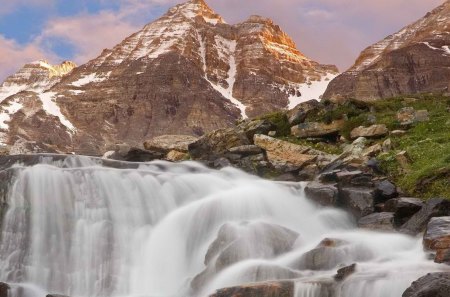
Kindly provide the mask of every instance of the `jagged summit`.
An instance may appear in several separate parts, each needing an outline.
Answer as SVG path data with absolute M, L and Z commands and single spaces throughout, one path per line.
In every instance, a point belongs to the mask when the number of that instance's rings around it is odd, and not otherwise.
M 193 19 L 199 17 L 203 18 L 204 21 L 214 25 L 218 23 L 225 23 L 222 17 L 216 13 L 207 5 L 205 1 L 201 0 L 191 0 L 173 7 L 173 8 L 169 9 L 168 13 L 165 15 L 172 15 L 181 14 L 190 19 Z
M 350 97 L 365 100 L 374 100 L 408 94 L 435 92 L 448 92 L 450 77 L 450 0 L 428 13 L 422 18 L 408 26 L 365 49 L 358 58 L 353 66 L 330 83 L 324 97 L 330 99 L 337 100 Z

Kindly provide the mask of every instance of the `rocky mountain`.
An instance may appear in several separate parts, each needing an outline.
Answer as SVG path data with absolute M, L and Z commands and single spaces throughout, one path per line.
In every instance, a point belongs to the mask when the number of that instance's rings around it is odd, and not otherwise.
M 330 83 L 323 98 L 336 100 L 347 97 L 362 99 L 367 101 L 407 94 L 435 92 L 440 93 L 448 91 L 450 87 L 450 0 L 446 2 L 427 14 L 421 19 L 379 42 L 365 49 L 351 68 L 340 75 Z
M 254 15 L 244 22 L 230 26 L 202 0 L 192 0 L 172 8 L 163 16 L 129 37 L 113 48 L 104 50 L 98 57 L 64 75 L 65 66 L 50 68 L 41 63 L 27 65 L 3 84 L 0 93 L 2 97 L 3 121 L 3 143 L 9 145 L 35 141 L 35 147 L 88 154 L 99 154 L 112 144 L 122 142 L 136 145 L 151 137 L 166 134 L 179 134 L 200 135 L 217 128 L 231 126 L 240 118 L 252 117 L 276 110 L 295 106 L 299 102 L 320 96 L 328 83 L 338 72 L 336 66 L 322 65 L 308 58 L 299 51 L 292 39 L 270 20 Z M 40 85 L 39 74 L 45 74 L 45 85 L 35 87 L 34 80 Z M 19 77 L 17 85 L 11 83 Z

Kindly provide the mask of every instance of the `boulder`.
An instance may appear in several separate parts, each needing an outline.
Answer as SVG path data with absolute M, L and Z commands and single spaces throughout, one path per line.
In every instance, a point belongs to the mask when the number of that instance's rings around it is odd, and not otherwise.
M 430 220 L 427 226 L 426 232 L 425 232 L 423 240 L 423 244 L 426 249 L 436 252 L 435 262 L 439 263 L 450 262 L 450 258 L 447 257 L 450 255 L 450 217 L 435 217 Z
M 410 218 L 419 211 L 423 207 L 424 203 L 421 199 L 415 198 L 409 198 L 403 197 L 405 198 L 397 198 L 388 200 L 384 205 L 384 211 L 390 212 L 394 212 L 394 222 L 396 226 L 401 226 Z
M 401 109 L 397 112 L 397 119 L 400 123 L 401 125 L 406 126 L 411 125 L 418 122 L 422 122 L 429 121 L 429 114 L 427 110 L 420 110 L 416 111 L 414 108 L 410 107 L 406 107 Z
M 352 130 L 350 136 L 353 140 L 354 139 L 361 137 L 372 138 L 377 138 L 382 137 L 388 134 L 389 130 L 387 129 L 386 125 L 382 124 L 378 125 L 373 125 L 369 127 L 360 126 Z
M 317 110 L 321 107 L 321 105 L 318 100 L 313 99 L 299 104 L 292 109 L 288 111 L 287 116 L 288 116 L 288 120 L 291 126 L 297 125 L 303 123 L 306 119 L 309 113 L 310 113 Z
M 249 141 L 253 141 L 255 133 L 256 134 L 260 134 L 267 135 L 272 131 L 276 130 L 276 126 L 268 120 L 266 119 L 256 119 L 252 120 L 246 120 L 241 123 L 238 125 L 238 129 L 244 133 L 245 133 Z
M 9 296 L 9 292 L 11 288 L 8 284 L 1 282 L 0 283 L 0 297 L 7 297 Z
M 156 160 L 160 160 L 164 158 L 164 154 L 160 152 L 146 150 L 138 148 L 132 147 L 126 144 L 117 144 L 114 151 L 107 152 L 103 157 L 103 158 L 112 160 L 132 162 L 148 162 Z
M 433 217 L 447 216 L 450 215 L 450 201 L 445 199 L 438 198 L 434 198 L 427 201 L 420 211 L 415 214 L 401 227 L 400 231 L 411 235 L 415 235 L 421 232 L 425 231 L 427 225 L 430 219 Z
M 250 142 L 247 137 L 245 133 L 237 129 L 231 128 L 225 129 L 219 129 L 207 134 L 199 139 L 193 143 L 189 144 L 188 149 L 190 155 L 193 159 L 202 160 L 214 160 L 226 153 L 232 148 L 244 145 L 250 145 Z
M 356 264 L 354 264 L 338 269 L 337 273 L 334 277 L 335 280 L 339 282 L 344 280 L 356 271 Z
M 376 196 L 376 203 L 381 203 L 386 201 L 390 199 L 398 197 L 398 193 L 397 188 L 394 184 L 387 180 L 385 180 L 377 184 L 375 192 Z
M 431 273 L 413 282 L 411 286 L 403 293 L 402 297 L 446 297 L 450 296 L 450 272 L 445 272 L 443 273 Z
M 174 150 L 173 150 L 169 152 L 168 153 L 166 156 L 166 160 L 173 162 L 177 162 L 184 161 L 189 159 L 189 154 L 187 154 L 187 153 Z
M 305 193 L 307 198 L 323 206 L 335 206 L 337 202 L 338 194 L 338 190 L 335 184 L 324 184 L 317 182 L 310 182 L 305 188 Z
M 154 139 L 149 140 L 144 143 L 144 148 L 147 150 L 161 152 L 166 154 L 173 150 L 181 152 L 188 152 L 188 146 L 198 140 L 198 137 L 187 135 L 164 135 L 160 136 L 152 138 Z
M 375 144 L 363 150 L 362 155 L 364 157 L 374 157 L 381 153 L 383 150 L 383 148 L 381 144 Z
M 318 137 L 322 137 L 331 135 L 338 134 L 339 130 L 344 126 L 345 121 L 341 120 L 337 120 L 329 124 L 318 122 L 311 122 L 303 123 L 296 125 L 291 128 L 291 135 L 301 138 Z
M 294 169 L 299 169 L 303 167 L 316 161 L 319 155 L 325 155 L 324 153 L 314 150 L 309 147 L 295 144 L 260 134 L 256 134 L 254 137 L 254 144 L 266 151 L 267 157 L 270 163 L 276 167 L 290 166 Z
M 290 265 L 293 269 L 300 270 L 328 270 L 333 269 L 341 265 L 347 265 L 358 260 L 358 256 L 351 245 L 347 242 L 339 239 L 332 239 L 328 238 L 320 242 L 318 246 L 311 250 L 305 253 L 299 258 L 291 263 Z
M 359 219 L 370 214 L 374 213 L 374 189 L 370 188 L 362 188 L 346 187 L 339 190 L 339 204 L 344 208 L 350 212 L 355 218 Z
M 212 295 L 208 297 L 295 297 L 295 286 L 294 282 L 290 281 L 270 281 L 272 282 L 267 282 L 251 284 L 221 289 L 217 291 Z
M 390 212 L 382 212 L 380 213 L 374 213 L 367 216 L 361 218 L 358 222 L 358 226 L 361 228 L 375 230 L 389 231 L 393 231 L 394 229 L 394 213 Z
M 246 259 L 268 259 L 276 257 L 291 250 L 299 235 L 298 233 L 278 225 L 258 222 L 252 223 L 243 223 L 239 225 L 225 223 L 219 230 L 216 238 L 210 245 L 205 256 L 205 269 L 192 280 L 191 285 L 192 288 L 197 289 L 201 287 L 218 272 L 231 265 Z

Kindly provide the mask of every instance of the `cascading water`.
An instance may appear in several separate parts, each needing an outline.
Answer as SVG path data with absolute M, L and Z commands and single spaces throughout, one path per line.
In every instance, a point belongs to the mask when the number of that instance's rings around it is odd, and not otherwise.
M 300 187 L 262 180 L 233 169 L 213 171 L 194 163 L 175 164 L 163 163 L 142 164 L 136 169 L 116 169 L 99 166 L 94 159 L 68 156 L 65 161 L 43 161 L 40 165 L 15 167 L 15 176 L 7 194 L 8 209 L 3 219 L 0 250 L 0 280 L 14 284 L 13 295 L 38 297 L 47 292 L 78 296 L 143 296 L 166 297 L 207 296 L 222 288 L 246 283 L 284 279 L 295 279 L 295 297 L 323 297 L 324 284 L 330 283 L 339 265 L 357 264 L 357 272 L 335 287 L 337 297 L 399 297 L 413 280 L 429 272 L 447 269 L 428 260 L 418 239 L 397 234 L 377 233 L 356 229 L 352 221 L 344 212 L 334 209 L 319 209 L 306 200 Z M 336 265 L 314 269 L 305 264 L 303 255 L 314 249 L 325 237 L 345 242 L 330 258 Z

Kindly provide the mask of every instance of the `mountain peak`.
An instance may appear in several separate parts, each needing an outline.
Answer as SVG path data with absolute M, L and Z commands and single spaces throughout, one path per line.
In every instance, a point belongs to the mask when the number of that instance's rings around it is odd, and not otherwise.
M 189 19 L 194 19 L 198 17 L 202 17 L 204 21 L 215 25 L 218 23 L 225 23 L 222 17 L 211 9 L 204 0 L 191 0 L 173 7 L 168 11 L 168 15 L 178 15 L 180 14 Z

